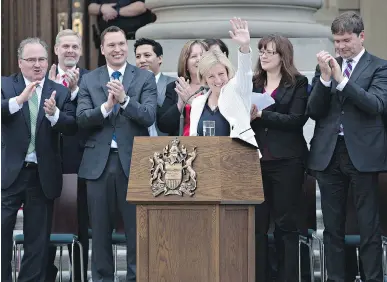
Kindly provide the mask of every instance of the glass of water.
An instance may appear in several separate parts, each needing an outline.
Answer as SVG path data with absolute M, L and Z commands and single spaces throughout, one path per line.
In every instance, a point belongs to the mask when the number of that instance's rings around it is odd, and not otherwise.
M 203 136 L 215 136 L 215 121 L 203 121 Z

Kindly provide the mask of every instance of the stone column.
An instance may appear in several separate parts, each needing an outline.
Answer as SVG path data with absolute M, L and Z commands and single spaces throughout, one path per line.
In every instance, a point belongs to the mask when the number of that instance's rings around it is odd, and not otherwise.
M 333 52 L 330 29 L 326 26 L 316 23 L 314 14 L 322 5 L 322 0 L 146 0 L 146 4 L 157 16 L 156 22 L 139 29 L 136 34 L 136 38 L 146 37 L 158 40 L 164 48 L 164 60 L 162 66 L 162 70 L 171 74 L 175 74 L 177 69 L 177 61 L 181 48 L 188 39 L 219 38 L 225 41 L 229 48 L 231 61 L 236 65 L 236 47 L 229 38 L 230 25 L 229 20 L 234 16 L 243 18 L 248 21 L 252 39 L 253 57 L 253 62 L 257 61 L 256 43 L 261 37 L 271 33 L 279 33 L 289 38 L 294 45 L 296 66 L 310 78 L 315 68 L 316 62 L 316 53 L 322 49 Z M 134 62 L 134 52 L 130 50 L 129 62 Z M 129 41 L 129 47 L 133 48 L 133 42 Z
M 376 0 L 370 1 L 360 0 L 360 13 L 363 19 L 365 27 L 365 46 L 369 52 L 375 55 L 387 60 L 387 34 L 386 30 L 387 24 L 387 0 Z
M 157 15 L 157 21 L 138 30 L 136 37 L 149 37 L 157 39 L 180 39 L 203 38 L 222 37 L 227 36 L 230 27 L 228 21 L 231 18 L 235 16 L 240 17 L 249 21 L 252 37 L 258 38 L 270 33 L 278 32 L 288 37 L 296 38 L 313 37 L 329 37 L 329 32 L 324 27 L 317 24 L 312 16 L 322 5 L 322 0 L 206 0 L 147 0 L 146 5 Z

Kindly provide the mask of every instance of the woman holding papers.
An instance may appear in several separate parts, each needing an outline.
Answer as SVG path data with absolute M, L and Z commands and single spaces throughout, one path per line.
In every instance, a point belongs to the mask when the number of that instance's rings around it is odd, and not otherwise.
M 256 139 L 262 154 L 261 165 L 265 197 L 265 203 L 257 208 L 257 221 L 256 225 L 261 226 L 266 222 L 266 229 L 260 234 L 266 234 L 269 226 L 269 218 L 262 218 L 265 208 L 270 210 L 275 224 L 275 229 L 274 233 L 278 260 L 278 268 L 277 281 L 297 281 L 298 273 L 298 240 L 300 216 L 298 212 L 299 202 L 302 192 L 302 187 L 305 177 L 305 161 L 308 150 L 303 134 L 303 127 L 307 120 L 305 112 L 308 97 L 307 90 L 308 83 L 307 78 L 301 75 L 294 66 L 293 57 L 293 46 L 287 38 L 277 35 L 271 35 L 261 39 L 258 44 L 259 57 L 253 81 L 254 86 L 253 95 L 269 95 L 264 98 L 253 97 L 251 101 L 260 101 L 272 98 L 274 103 L 265 108 L 259 108 L 253 103 L 251 110 L 251 126 L 254 130 Z
M 199 80 L 210 89 L 203 95 L 196 97 L 191 104 L 190 125 L 190 136 L 203 135 L 204 123 L 210 121 L 215 121 L 215 131 L 213 135 L 218 136 L 229 136 L 241 139 L 255 146 L 257 146 L 253 131 L 250 125 L 250 118 L 252 79 L 251 60 L 250 37 L 247 22 L 240 19 L 235 18 L 230 21 L 232 26 L 232 31 L 229 32 L 232 40 L 240 46 L 238 52 L 238 69 L 235 73 L 231 63 L 224 53 L 217 50 L 207 51 L 199 62 L 198 71 Z

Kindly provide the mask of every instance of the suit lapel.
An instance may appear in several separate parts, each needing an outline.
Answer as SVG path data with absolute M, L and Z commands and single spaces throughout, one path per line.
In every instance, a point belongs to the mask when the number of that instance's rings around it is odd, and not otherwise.
M 134 78 L 134 67 L 129 64 L 127 64 L 124 75 L 122 83 L 123 83 L 124 89 L 126 94 L 127 94 L 129 87 Z
M 41 95 L 40 101 L 38 114 L 36 127 L 36 131 L 38 131 L 39 128 L 44 116 L 45 116 L 45 112 L 43 108 L 45 100 L 45 99 L 49 99 L 51 95 L 54 90 L 51 85 L 52 82 L 48 79 L 46 78 L 44 83 Z
M 274 99 L 277 103 L 280 103 L 284 97 L 287 89 L 281 82 L 280 85 L 279 85 L 275 94 Z
M 158 93 L 157 100 L 158 105 L 161 107 L 165 99 L 165 90 L 167 83 L 167 79 L 161 72 L 159 79 L 157 83 L 157 89 Z
M 128 92 L 130 85 L 134 78 L 134 67 L 133 67 L 129 64 L 128 63 L 125 69 L 124 76 L 122 82 L 126 95 L 128 95 Z M 118 117 L 119 116 L 119 112 L 116 114 L 114 114 L 110 115 L 110 119 L 113 124 L 115 125 Z M 107 87 L 106 90 L 107 92 Z
M 356 81 L 360 75 L 368 66 L 370 64 L 371 58 L 367 51 L 361 57 L 354 70 L 350 77 L 351 82 L 352 81 Z
M 106 99 L 108 96 L 108 89 L 106 85 L 110 80 L 109 74 L 108 71 L 107 66 L 105 66 L 101 68 L 100 75 L 100 81 L 102 89 L 106 96 Z
M 26 86 L 22 74 L 18 74 L 14 81 L 15 96 L 19 95 L 22 93 Z M 24 117 L 26 124 L 28 128 L 28 132 L 32 131 L 31 130 L 30 117 L 30 115 L 28 103 L 27 101 L 26 103 L 24 103 L 22 108 L 21 111 Z
M 209 90 L 208 92 L 201 96 L 195 98 L 197 107 L 193 107 L 191 108 L 190 117 L 191 122 L 190 125 L 193 128 L 194 134 L 197 134 L 197 130 L 199 121 L 202 113 L 211 91 Z M 218 101 L 218 107 L 219 105 L 219 104 L 221 100 Z M 200 100 L 200 104 L 199 102 Z
M 368 52 L 365 52 L 361 57 L 355 68 L 352 73 L 349 79 L 350 81 L 355 82 L 359 77 L 365 70 L 368 66 L 370 64 L 371 58 Z M 343 97 L 342 102 L 343 103 L 344 103 L 347 97 Z M 337 82 L 336 85 L 337 87 Z

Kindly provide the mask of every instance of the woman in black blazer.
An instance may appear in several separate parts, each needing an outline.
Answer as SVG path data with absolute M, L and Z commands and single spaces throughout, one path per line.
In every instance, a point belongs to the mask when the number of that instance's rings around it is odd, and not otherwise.
M 270 211 L 275 224 L 274 234 L 278 261 L 278 268 L 277 281 L 298 281 L 298 239 L 300 218 L 298 213 L 305 174 L 305 162 L 308 150 L 303 134 L 303 127 L 307 120 L 305 112 L 308 96 L 307 92 L 308 80 L 298 72 L 293 63 L 293 46 L 287 38 L 277 35 L 271 35 L 261 39 L 258 45 L 259 57 L 255 74 L 253 78 L 254 95 L 261 95 L 266 92 L 275 100 L 274 104 L 265 109 L 257 109 L 254 104 L 251 111 L 251 126 L 256 135 L 256 139 L 262 154 L 261 165 L 265 199 L 265 203 L 256 208 L 256 221 L 257 245 L 262 244 L 260 252 L 265 256 L 263 249 L 267 248 L 266 234 L 269 226 L 269 220 L 268 211 Z M 264 263 L 265 258 L 257 255 L 257 263 Z M 265 269 L 257 269 L 257 272 L 264 276 Z

